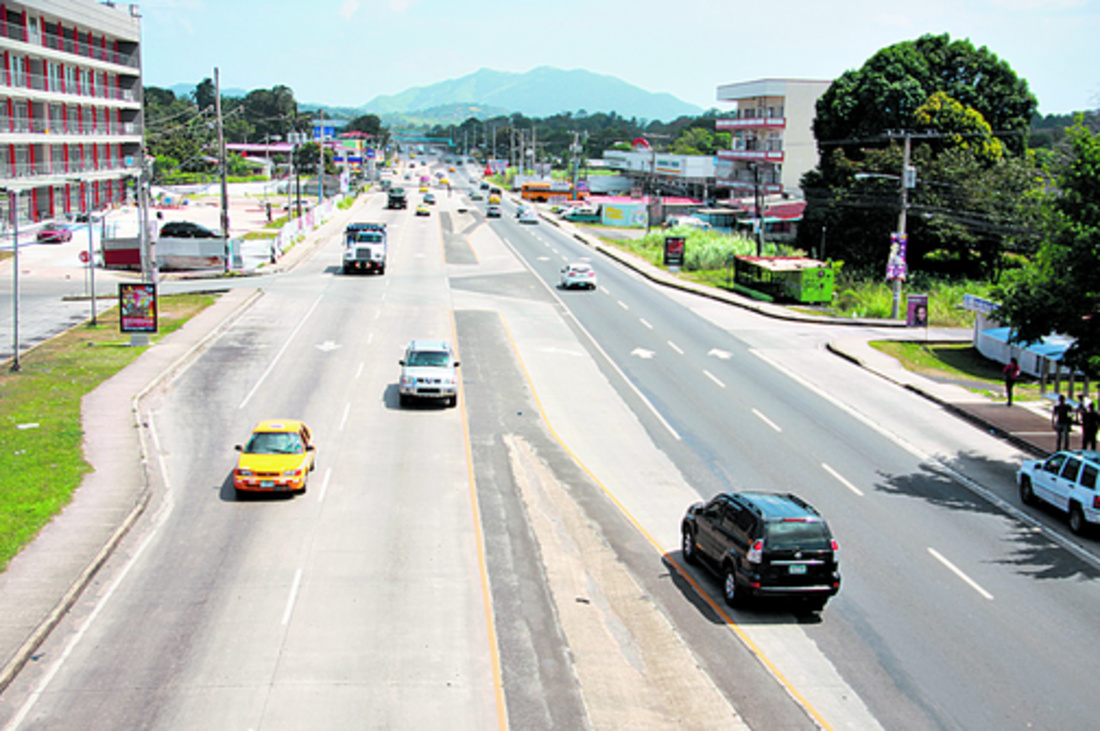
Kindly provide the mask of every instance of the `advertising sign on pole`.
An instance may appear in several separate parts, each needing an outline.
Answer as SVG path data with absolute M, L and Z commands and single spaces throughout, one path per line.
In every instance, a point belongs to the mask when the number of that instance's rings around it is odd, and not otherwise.
M 685 242 L 685 237 L 679 236 L 665 236 L 663 261 L 664 265 L 670 268 L 675 267 L 679 268 L 683 265 Z
M 907 297 L 907 326 L 912 327 L 928 327 L 928 294 L 909 294 Z
M 887 264 L 886 280 L 899 280 L 904 281 L 907 277 L 907 264 L 906 257 L 907 235 L 903 233 L 891 233 L 891 239 L 890 252 Z
M 156 285 L 149 283 L 119 283 L 120 318 L 120 331 L 126 333 L 144 333 L 157 332 L 157 304 Z

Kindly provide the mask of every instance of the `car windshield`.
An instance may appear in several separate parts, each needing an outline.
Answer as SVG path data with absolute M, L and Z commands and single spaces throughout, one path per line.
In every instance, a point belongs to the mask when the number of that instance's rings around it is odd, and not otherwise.
M 300 434 L 287 432 L 259 432 L 253 434 L 244 450 L 248 454 L 299 454 L 304 452 L 304 447 Z
M 450 357 L 448 353 L 444 351 L 414 351 L 408 356 L 407 365 L 417 367 L 447 367 L 450 363 Z
M 794 520 L 769 523 L 766 544 L 769 549 L 776 550 L 824 550 L 831 548 L 831 541 L 824 524 L 819 521 L 808 521 Z

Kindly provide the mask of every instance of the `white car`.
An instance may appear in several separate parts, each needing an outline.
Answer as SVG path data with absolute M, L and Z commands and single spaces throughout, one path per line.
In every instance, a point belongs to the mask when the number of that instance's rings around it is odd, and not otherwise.
M 1022 502 L 1030 505 L 1042 501 L 1066 513 L 1071 531 L 1080 535 L 1091 525 L 1100 524 L 1100 496 L 1097 492 L 1097 484 L 1100 473 L 1100 452 L 1088 450 L 1059 451 L 1045 460 L 1029 460 L 1023 462 L 1017 473 L 1017 481 Z
M 455 358 L 448 342 L 440 340 L 412 340 L 408 346 L 404 356 L 398 363 L 402 366 L 399 382 L 399 395 L 401 406 L 407 406 L 413 398 L 429 399 L 444 399 L 447 406 L 454 407 L 457 403 L 457 368 L 460 364 Z
M 572 263 L 565 266 L 561 271 L 560 286 L 564 289 L 569 289 L 578 287 L 583 288 L 595 289 L 597 286 L 597 278 L 595 273 L 590 265 L 583 263 Z
M 501 207 L 496 204 L 491 204 L 487 206 L 486 213 L 486 218 L 500 218 L 502 213 Z
M 537 214 L 534 210 L 528 208 L 520 212 L 518 216 L 518 222 L 522 224 L 539 224 L 539 218 Z

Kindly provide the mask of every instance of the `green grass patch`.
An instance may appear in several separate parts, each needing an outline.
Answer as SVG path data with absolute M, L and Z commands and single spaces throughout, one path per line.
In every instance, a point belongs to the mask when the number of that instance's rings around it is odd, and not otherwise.
M 270 239 L 278 236 L 278 231 L 276 230 L 269 229 L 265 227 L 264 229 L 247 232 L 241 238 L 244 240 L 249 240 Z
M 80 325 L 44 343 L 20 358 L 21 371 L 13 372 L 5 368 L 0 374 L 0 431 L 4 432 L 0 454 L 0 474 L 4 474 L 4 488 L 0 493 L 0 569 L 5 568 L 10 560 L 64 507 L 91 468 L 84 459 L 82 447 L 81 399 L 140 355 L 145 348 L 128 347 L 129 336 L 119 332 L 118 307 L 98 316 L 98 326 Z M 159 298 L 159 332 L 150 337 L 154 343 L 178 329 L 189 319 L 215 301 L 215 295 L 176 295 Z
M 907 370 L 939 380 L 950 381 L 982 395 L 1004 398 L 1003 386 L 1002 365 L 981 355 L 973 345 L 966 343 L 926 343 L 906 341 L 872 341 L 869 345 L 898 360 Z M 1014 390 L 1014 400 L 1039 400 L 1041 396 L 1039 382 L 1022 375 Z

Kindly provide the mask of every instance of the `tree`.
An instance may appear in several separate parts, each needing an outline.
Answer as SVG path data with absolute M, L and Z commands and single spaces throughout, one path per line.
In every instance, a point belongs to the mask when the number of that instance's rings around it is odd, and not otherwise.
M 207 77 L 202 80 L 196 87 L 193 95 L 195 104 L 200 110 L 204 110 L 208 108 L 213 108 L 215 104 L 215 87 L 211 78 Z
M 986 49 L 976 49 L 967 41 L 952 41 L 947 35 L 925 36 L 880 50 L 859 69 L 842 74 L 817 101 L 814 128 L 821 160 L 818 168 L 802 179 L 808 203 L 798 235 L 801 248 L 816 248 L 827 228 L 829 253 L 858 271 L 884 272 L 890 234 L 898 228 L 904 132 L 912 139 L 911 164 L 918 170 L 917 187 L 909 191 L 907 224 L 909 268 L 950 275 L 995 276 L 1003 268 L 1003 250 L 1029 246 L 1030 216 L 1040 183 L 1032 158 L 1024 156 L 1027 126 L 1036 109 L 1035 99 L 1009 66 Z
M 1049 235 L 1035 259 L 1025 268 L 1006 277 L 1006 284 L 994 291 L 1001 303 L 997 316 L 1012 326 L 1017 342 L 1033 342 L 1055 331 L 1077 339 L 1064 358 L 1069 365 L 1086 370 L 1093 375 L 1100 373 L 1100 133 L 1090 131 L 1080 119 L 1067 133 L 1068 146 L 1055 171 L 1057 190 L 1048 225 Z

